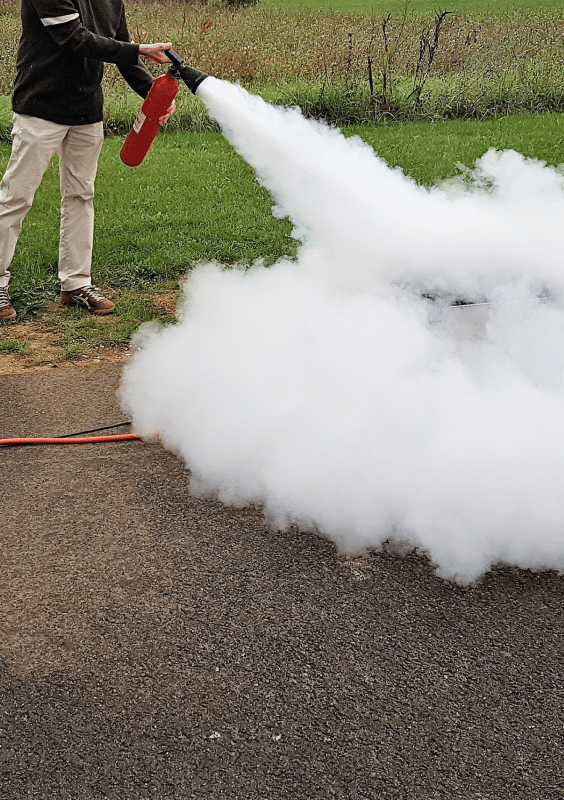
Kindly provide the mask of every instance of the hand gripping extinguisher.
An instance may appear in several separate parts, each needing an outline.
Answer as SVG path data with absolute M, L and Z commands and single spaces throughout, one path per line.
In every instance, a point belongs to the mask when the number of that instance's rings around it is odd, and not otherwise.
M 120 152 L 120 158 L 128 166 L 137 166 L 142 162 L 149 148 L 161 126 L 159 120 L 166 112 L 175 98 L 178 91 L 178 78 L 181 77 L 194 94 L 200 83 L 208 76 L 204 73 L 189 67 L 183 66 L 183 60 L 170 48 L 164 52 L 172 63 L 168 72 L 155 80 L 151 88 Z

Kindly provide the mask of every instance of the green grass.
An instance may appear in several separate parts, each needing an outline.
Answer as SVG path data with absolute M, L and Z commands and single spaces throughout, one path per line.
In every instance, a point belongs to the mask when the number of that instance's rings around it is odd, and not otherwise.
M 428 0 L 411 0 L 408 10 L 419 15 L 434 14 L 438 8 L 455 11 L 459 14 L 504 14 L 508 12 L 562 12 L 564 8 L 563 0 L 507 0 L 454 0 L 437 4 Z M 329 11 L 343 13 L 374 15 L 393 14 L 401 13 L 406 4 L 400 0 L 260 0 L 261 7 L 276 10 L 285 10 L 304 9 L 312 11 Z
M 96 232 L 93 271 L 94 280 L 113 294 L 118 312 L 110 317 L 97 318 L 49 304 L 57 295 L 58 208 L 59 204 L 57 165 L 53 160 L 26 219 L 12 267 L 11 293 L 19 314 L 51 328 L 69 357 L 81 355 L 92 347 L 125 344 L 140 323 L 151 319 L 172 320 L 156 307 L 154 299 L 160 292 L 173 290 L 194 264 L 214 260 L 227 265 L 248 264 L 263 258 L 267 265 L 282 257 L 296 254 L 289 221 L 272 218 L 270 195 L 259 186 L 252 170 L 238 157 L 219 133 L 168 133 L 159 135 L 142 165 L 131 170 L 118 161 L 122 139 L 108 138 L 104 145 L 98 174 L 96 202 Z M 458 173 L 457 162 L 470 166 L 490 147 L 511 148 L 555 166 L 564 161 L 564 114 L 517 115 L 482 121 L 466 120 L 375 124 L 346 128 L 345 135 L 360 135 L 392 166 L 398 166 L 418 181 L 428 185 Z M 0 145 L 0 173 L 8 160 L 9 146 Z M 17 346 L 5 343 L 3 351 Z
M 382 125 L 377 126 L 367 125 L 347 128 L 347 134 L 358 134 L 369 144 L 393 167 L 399 166 L 408 174 L 422 184 L 431 185 L 441 180 L 451 177 L 457 173 L 457 162 L 469 167 L 491 147 L 501 150 L 513 148 L 527 157 L 541 160 L 552 166 L 558 166 L 564 162 L 564 114 L 522 114 L 497 119 L 477 120 L 455 120 Z
M 180 274 L 196 261 L 212 259 L 228 264 L 246 263 L 260 256 L 270 264 L 293 246 L 289 224 L 279 224 L 270 213 L 271 201 L 267 192 L 259 185 L 251 168 L 237 156 L 222 135 L 208 133 L 166 134 L 159 136 L 142 165 L 133 169 L 124 166 L 118 158 L 122 139 L 106 139 L 103 161 L 99 170 L 97 187 L 98 227 L 105 234 L 97 239 L 95 252 L 101 280 L 127 286 L 133 275 L 135 281 L 167 280 Z
M 142 165 L 134 169 L 124 166 L 118 157 L 123 139 L 112 137 L 106 139 L 99 167 L 96 188 L 96 232 L 94 254 L 97 281 L 122 288 L 175 278 L 197 260 L 218 260 L 225 264 L 246 263 L 260 256 L 270 264 L 293 246 L 289 225 L 275 220 L 270 213 L 271 202 L 267 192 L 258 184 L 251 168 L 236 155 L 223 137 L 214 133 L 160 134 Z M 25 221 L 14 265 L 14 272 L 21 276 L 21 284 L 40 283 L 41 289 L 50 282 L 56 290 L 56 275 L 49 279 L 49 270 L 54 274 L 58 247 L 58 171 L 54 159 L 36 196 L 34 206 Z M 9 149 L 3 146 L 0 168 L 6 163 Z M 38 264 L 45 266 L 45 274 L 37 274 Z
M 125 344 L 141 322 L 167 316 L 157 312 L 151 296 L 175 286 L 195 262 L 215 260 L 227 265 L 263 259 L 267 264 L 296 250 L 289 223 L 272 218 L 270 196 L 258 183 L 251 168 L 236 155 L 223 137 L 215 133 L 160 134 L 142 165 L 134 169 L 124 166 L 118 157 L 123 139 L 112 137 L 106 140 L 99 166 L 96 188 L 96 231 L 93 261 L 93 279 L 112 293 L 120 313 L 109 318 L 94 318 L 77 311 L 52 306 L 59 289 L 57 274 L 59 209 L 58 162 L 54 158 L 35 197 L 34 205 L 25 220 L 12 267 L 11 294 L 20 319 L 33 318 L 53 328 L 69 356 L 79 356 L 87 346 Z M 9 146 L 0 146 L 0 174 L 4 169 L 9 156 Z
M 5 354 L 16 354 L 27 355 L 30 351 L 29 345 L 25 340 L 5 338 L 1 338 L 0 341 L 0 355 Z M 3 336 L 3 331 L 0 330 Z

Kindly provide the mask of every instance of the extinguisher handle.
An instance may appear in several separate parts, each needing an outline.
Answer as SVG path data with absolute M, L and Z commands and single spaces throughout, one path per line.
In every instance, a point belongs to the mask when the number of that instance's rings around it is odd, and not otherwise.
M 164 51 L 164 52 L 171 62 L 170 72 L 174 77 L 178 77 L 179 68 L 183 65 L 183 59 L 172 49 L 168 49 Z
M 209 77 L 208 74 L 189 66 L 185 66 L 182 58 L 172 49 L 166 49 L 165 53 L 172 63 L 169 72 L 175 79 L 181 78 L 193 94 L 195 95 L 200 84 L 205 78 Z

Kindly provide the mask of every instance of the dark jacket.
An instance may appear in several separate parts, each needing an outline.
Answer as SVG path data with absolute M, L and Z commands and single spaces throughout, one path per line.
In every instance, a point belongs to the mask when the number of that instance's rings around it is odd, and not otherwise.
M 88 124 L 101 121 L 103 117 L 103 97 L 101 84 L 105 62 L 115 63 L 131 88 L 143 97 L 147 95 L 153 80 L 149 72 L 139 61 L 139 46 L 131 43 L 126 20 L 123 0 L 21 0 L 22 33 L 17 58 L 17 70 L 11 106 L 16 113 L 29 115 L 66 125 Z

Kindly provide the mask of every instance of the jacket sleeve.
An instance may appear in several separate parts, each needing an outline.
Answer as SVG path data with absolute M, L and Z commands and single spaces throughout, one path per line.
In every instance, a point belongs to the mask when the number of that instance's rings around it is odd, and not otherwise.
M 129 41 L 122 41 L 97 35 L 83 26 L 76 6 L 69 0 L 33 0 L 34 6 L 45 29 L 57 46 L 86 58 L 117 64 L 119 66 L 136 65 L 140 55 L 138 46 Z
M 153 82 L 153 77 L 138 57 L 137 63 L 130 65 L 118 65 L 118 69 L 127 83 L 136 93 L 145 98 L 149 92 Z M 120 24 L 118 31 L 116 35 L 116 39 L 123 42 L 131 42 L 124 8 L 122 8 Z

